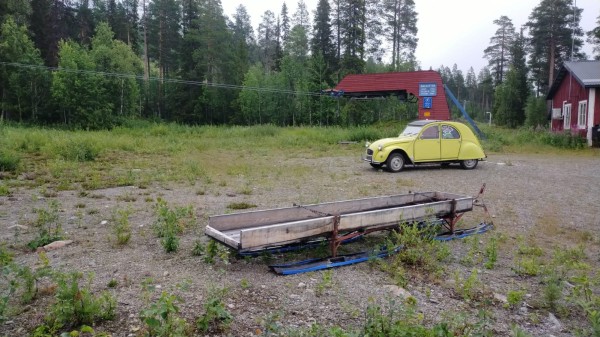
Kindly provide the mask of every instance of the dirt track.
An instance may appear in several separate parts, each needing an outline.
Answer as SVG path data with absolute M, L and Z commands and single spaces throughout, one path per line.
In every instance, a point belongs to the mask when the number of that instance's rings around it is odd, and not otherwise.
M 265 319 L 278 316 L 277 321 L 287 327 L 306 327 L 313 323 L 329 326 L 353 326 L 360 324 L 369 301 L 385 304 L 390 297 L 386 285 L 394 284 L 388 275 L 366 263 L 337 269 L 332 272 L 332 285 L 321 294 L 317 289 L 323 277 L 320 272 L 281 277 L 270 272 L 262 258 L 231 260 L 231 264 L 210 265 L 190 253 L 197 237 L 207 242 L 202 232 L 209 216 L 229 212 L 225 207 L 232 202 L 249 202 L 261 209 L 382 195 L 435 190 L 475 196 L 484 182 L 487 187 L 484 198 L 493 216 L 497 231 L 505 234 L 509 240 L 500 246 L 498 264 L 491 271 L 478 266 L 480 279 L 486 292 L 506 295 L 508 290 L 526 289 L 526 302 L 536 302 L 541 297 L 538 278 L 518 277 L 512 270 L 516 237 L 521 236 L 531 239 L 550 254 L 553 247 L 565 247 L 584 243 L 588 263 L 597 268 L 599 264 L 600 192 L 600 159 L 596 156 L 491 155 L 473 171 L 465 171 L 456 166 L 443 169 L 437 166 L 409 168 L 398 174 L 375 170 L 355 157 L 303 159 L 291 158 L 273 165 L 296 170 L 292 178 L 278 175 L 264 177 L 270 184 L 253 184 L 253 175 L 233 177 L 224 184 L 211 184 L 198 193 L 199 185 L 191 186 L 156 184 L 144 189 L 125 187 L 93 191 L 87 196 L 80 196 L 78 191 L 59 192 L 56 197 L 43 198 L 38 189 L 19 188 L 9 197 L 0 197 L 0 222 L 2 242 L 20 248 L 37 234 L 30 225 L 36 216 L 32 209 L 46 207 L 50 198 L 60 202 L 60 218 L 68 238 L 75 244 L 47 253 L 53 268 L 94 274 L 93 285 L 96 290 L 105 290 L 111 278 L 118 281 L 117 287 L 110 290 L 119 302 L 116 320 L 97 326 L 96 331 L 107 331 L 116 336 L 135 335 L 140 327 L 139 313 L 144 307 L 142 281 L 152 279 L 157 288 L 182 296 L 181 312 L 191 322 L 203 312 L 203 304 L 212 287 L 227 287 L 226 305 L 234 319 L 225 335 L 250 336 L 260 333 Z M 492 326 L 496 335 L 510 335 L 510 325 L 515 323 L 534 336 L 569 336 L 582 322 L 582 317 L 558 317 L 561 327 L 548 318 L 548 311 L 525 305 L 515 309 L 505 309 L 500 302 L 488 306 L 492 314 Z M 414 278 L 406 289 L 415 297 L 426 324 L 466 313 L 475 319 L 482 304 L 463 301 L 454 295 L 451 283 L 440 280 L 432 282 Z M 173 206 L 194 206 L 198 226 L 185 230 L 178 253 L 166 254 L 151 229 L 155 216 L 152 205 L 158 196 Z M 42 321 L 50 295 L 38 299 L 0 327 L 0 335 L 23 336 Z M 128 245 L 118 248 L 111 239 L 110 221 L 116 209 L 131 208 L 132 239 Z M 443 279 L 450 280 L 455 269 L 467 277 L 472 269 L 458 263 L 469 247 L 460 242 L 451 242 L 450 246 L 454 256 Z M 14 259 L 19 263 L 34 266 L 37 262 L 37 254 L 20 251 Z M 466 215 L 464 223 L 471 226 L 484 216 L 479 210 Z M 240 187 L 250 181 L 252 193 L 239 193 Z M 15 225 L 28 226 L 17 234 Z

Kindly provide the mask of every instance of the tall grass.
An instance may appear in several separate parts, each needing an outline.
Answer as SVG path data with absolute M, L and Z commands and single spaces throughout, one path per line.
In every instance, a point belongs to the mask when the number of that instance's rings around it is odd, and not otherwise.
M 532 152 L 536 153 L 558 149 L 567 149 L 569 150 L 586 148 L 586 140 L 578 135 L 575 135 L 568 132 L 552 132 L 546 129 L 524 128 L 512 129 L 497 127 L 481 126 L 482 131 L 486 137 L 483 143 L 484 148 L 489 151 L 496 152 L 504 151 L 515 152 Z
M 270 164 L 296 158 L 304 159 L 345 156 L 359 156 L 362 152 L 364 142 L 398 135 L 405 125 L 397 122 L 346 128 L 336 126 L 330 127 L 280 127 L 273 125 L 239 126 L 189 126 L 172 123 L 155 123 L 147 121 L 130 121 L 124 125 L 111 130 L 85 131 L 6 125 L 2 126 L 0 141 L 0 171 L 35 171 L 38 184 L 52 183 L 60 190 L 77 188 L 96 189 L 125 185 L 147 186 L 151 182 L 165 182 L 170 181 L 207 184 L 228 180 L 231 176 L 253 178 L 253 181 L 268 181 L 269 177 L 294 173 Z M 488 138 L 482 143 L 487 151 L 522 151 L 541 152 L 584 147 L 583 141 L 576 137 L 529 129 L 510 130 L 495 127 L 481 126 Z M 293 166 L 304 176 L 313 174 L 316 166 L 306 164 Z

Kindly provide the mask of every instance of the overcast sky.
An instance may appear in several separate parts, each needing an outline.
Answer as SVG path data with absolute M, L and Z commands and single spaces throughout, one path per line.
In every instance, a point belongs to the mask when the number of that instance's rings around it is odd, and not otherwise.
M 451 67 L 455 64 L 465 73 L 472 66 L 477 74 L 487 64 L 487 60 L 483 58 L 483 51 L 489 44 L 490 39 L 498 28 L 493 21 L 504 15 L 511 19 L 516 29 L 527 22 L 533 8 L 539 4 L 541 0 L 456 0 L 452 1 L 440 0 L 415 0 L 418 17 L 418 36 L 419 40 L 416 55 L 417 59 L 421 64 L 422 69 L 437 69 L 442 65 Z M 252 0 L 248 1 L 234 0 L 221 0 L 225 14 L 231 18 L 239 4 L 244 3 L 252 20 L 255 32 L 263 14 L 267 9 L 273 11 L 276 16 L 280 14 L 283 3 L 287 4 L 290 18 L 296 10 L 298 0 Z M 587 32 L 595 26 L 597 18 L 600 14 L 600 0 L 576 0 L 577 7 L 584 8 L 580 25 Z M 317 5 L 318 0 L 304 0 L 308 8 L 312 20 L 314 11 Z M 586 44 L 583 50 L 591 56 L 591 47 Z

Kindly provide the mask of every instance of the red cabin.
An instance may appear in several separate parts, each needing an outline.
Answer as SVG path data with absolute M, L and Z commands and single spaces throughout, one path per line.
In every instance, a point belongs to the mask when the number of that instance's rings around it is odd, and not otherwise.
M 547 100 L 551 101 L 552 110 L 551 115 L 551 130 L 557 132 L 568 131 L 586 138 L 590 147 L 597 141 L 600 121 L 600 61 L 571 61 L 563 64 L 551 87 L 547 96 Z
M 418 103 L 418 113 L 419 119 L 445 120 L 450 120 L 450 112 L 446 98 L 446 94 L 443 86 L 442 79 L 439 73 L 432 70 L 426 71 L 398 72 L 383 73 L 348 75 L 339 82 L 335 89 L 336 92 L 341 93 L 346 97 L 363 98 L 370 98 L 396 95 L 399 99 L 411 101 L 415 99 Z

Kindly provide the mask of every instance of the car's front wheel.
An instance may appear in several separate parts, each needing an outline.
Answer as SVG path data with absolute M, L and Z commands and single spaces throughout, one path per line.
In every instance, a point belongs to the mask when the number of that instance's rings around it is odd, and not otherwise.
M 389 171 L 394 172 L 399 172 L 403 169 L 405 161 L 405 159 L 403 155 L 399 153 L 394 153 L 390 154 L 386 162 L 387 167 Z
M 478 161 L 477 159 L 472 159 L 468 160 L 462 160 L 460 164 L 462 168 L 468 170 L 476 168 Z

